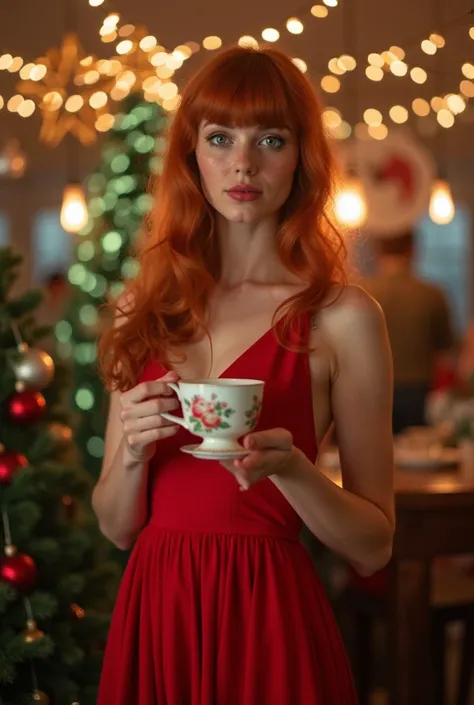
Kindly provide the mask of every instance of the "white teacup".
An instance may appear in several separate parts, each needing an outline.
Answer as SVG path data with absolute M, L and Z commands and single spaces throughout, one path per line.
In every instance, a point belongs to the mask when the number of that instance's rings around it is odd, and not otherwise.
M 168 413 L 161 413 L 162 417 L 185 428 L 193 434 L 201 437 L 203 441 L 199 446 L 198 451 L 215 452 L 239 452 L 244 450 L 238 439 L 255 428 L 260 415 L 264 385 L 263 381 L 248 379 L 218 379 L 193 380 L 189 382 L 167 383 L 177 394 L 183 411 L 183 419 Z

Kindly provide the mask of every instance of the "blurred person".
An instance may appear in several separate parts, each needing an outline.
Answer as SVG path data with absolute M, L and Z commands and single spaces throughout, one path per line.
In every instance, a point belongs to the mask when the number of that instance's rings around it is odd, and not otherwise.
M 43 296 L 42 300 L 38 309 L 38 323 L 41 325 L 47 325 L 53 327 L 62 319 L 66 312 L 70 291 L 70 284 L 65 273 L 58 270 L 50 273 L 43 279 L 40 290 Z M 54 338 L 50 338 L 47 342 L 54 345 Z
M 451 379 L 449 371 L 454 369 L 453 354 L 454 341 L 450 314 L 446 297 L 440 288 L 420 278 L 413 272 L 414 234 L 410 231 L 389 239 L 374 239 L 373 243 L 376 259 L 376 273 L 364 280 L 363 286 L 379 303 L 384 311 L 393 358 L 394 376 L 393 431 L 396 435 L 408 427 L 426 425 L 425 408 L 428 395 L 435 384 L 439 384 L 440 370 Z
M 467 389 L 468 388 L 473 394 L 474 390 L 474 320 L 471 319 L 468 324 L 460 346 L 460 351 L 457 368 L 459 379 Z

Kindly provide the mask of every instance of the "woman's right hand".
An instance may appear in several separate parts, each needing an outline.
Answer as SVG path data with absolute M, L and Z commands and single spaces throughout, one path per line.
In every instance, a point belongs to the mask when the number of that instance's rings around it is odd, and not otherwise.
M 155 452 L 157 441 L 175 434 L 180 427 L 162 418 L 159 413 L 173 411 L 180 407 L 179 401 L 175 396 L 171 397 L 173 390 L 168 386 L 167 382 L 175 382 L 179 381 L 179 376 L 175 371 L 171 371 L 157 380 L 142 382 L 133 388 L 123 393 L 120 398 L 121 408 L 121 419 L 127 450 L 135 460 L 144 461 L 149 461 Z

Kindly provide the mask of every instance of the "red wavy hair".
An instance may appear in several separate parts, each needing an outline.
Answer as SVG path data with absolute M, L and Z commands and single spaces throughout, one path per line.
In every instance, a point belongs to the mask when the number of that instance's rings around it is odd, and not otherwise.
M 163 170 L 156 189 L 156 204 L 150 216 L 138 249 L 140 268 L 137 278 L 127 283 L 125 293 L 110 305 L 121 318 L 121 325 L 112 327 L 103 334 L 99 347 L 102 374 L 109 388 L 123 391 L 134 386 L 150 357 L 166 363 L 180 346 L 207 332 L 208 302 L 220 275 L 220 257 L 213 210 L 202 193 L 195 154 L 199 125 L 203 119 L 220 125 L 277 127 L 288 126 L 295 132 L 299 145 L 299 159 L 291 194 L 282 209 L 277 236 L 277 247 L 282 264 L 308 284 L 305 289 L 283 303 L 275 313 L 274 325 L 281 344 L 288 345 L 290 331 L 303 313 L 321 306 L 332 286 L 345 281 L 345 247 L 342 239 L 330 222 L 327 213 L 333 184 L 334 166 L 321 118 L 321 106 L 309 81 L 288 57 L 276 50 L 235 47 L 218 54 L 193 77 L 182 94 L 182 99 L 171 126 Z

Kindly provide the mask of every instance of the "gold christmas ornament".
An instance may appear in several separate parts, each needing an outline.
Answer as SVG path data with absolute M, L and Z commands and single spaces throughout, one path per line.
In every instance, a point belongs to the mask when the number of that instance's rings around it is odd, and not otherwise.
M 50 704 L 50 700 L 49 698 L 43 691 L 35 690 L 32 696 L 33 702 L 35 705 L 38 703 L 42 705 L 48 705 Z
M 105 107 L 95 95 L 104 93 L 107 100 L 107 94 L 114 84 L 114 78 L 102 75 L 96 70 L 94 57 L 85 55 L 80 45 L 77 35 L 69 32 L 64 38 L 61 47 L 50 49 L 45 56 L 37 59 L 29 79 L 20 81 L 16 88 L 21 94 L 30 96 L 37 104 L 43 120 L 39 139 L 50 146 L 57 146 L 67 133 L 72 133 L 83 145 L 90 145 L 98 139 L 95 125 L 100 109 Z M 38 81 L 33 71 L 45 66 L 46 70 Z
M 34 391 L 38 391 L 42 390 L 50 384 L 54 377 L 54 362 L 49 354 L 36 348 L 31 348 L 23 342 L 18 347 L 19 355 L 12 359 L 11 363 L 14 370 L 17 381 L 15 387 L 18 392 L 27 390 Z
M 83 619 L 85 616 L 85 610 L 77 604 L 76 603 L 72 603 L 70 607 L 70 609 L 73 615 L 76 619 Z
M 49 424 L 48 430 L 50 435 L 55 441 L 63 443 L 68 443 L 72 438 L 72 429 L 65 425 L 57 422 L 53 422 Z
M 27 643 L 33 643 L 43 638 L 44 634 L 37 626 L 36 621 L 30 618 L 27 622 L 27 628 L 24 630 L 23 635 L 24 641 Z

